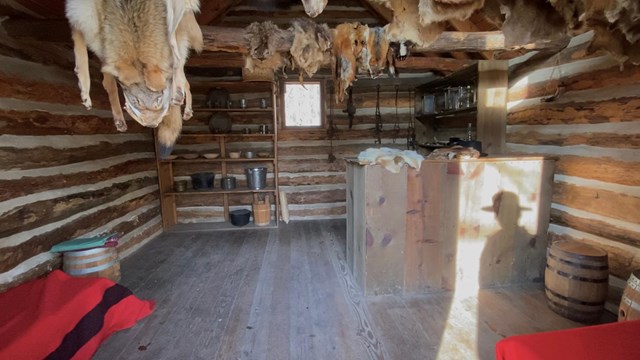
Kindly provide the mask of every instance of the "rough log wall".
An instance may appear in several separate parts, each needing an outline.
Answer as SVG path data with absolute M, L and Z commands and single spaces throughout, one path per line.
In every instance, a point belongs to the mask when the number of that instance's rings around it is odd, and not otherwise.
M 88 111 L 81 106 L 77 84 L 72 65 L 68 67 L 41 63 L 39 58 L 27 55 L 37 52 L 26 44 L 22 51 L 3 51 L 0 60 L 0 170 L 0 291 L 41 275 L 60 265 L 60 257 L 48 251 L 54 244 L 77 237 L 94 235 L 105 232 L 116 232 L 121 234 L 119 249 L 120 258 L 126 256 L 161 232 L 161 226 L 152 132 L 130 121 L 128 133 L 117 133 L 113 124 L 106 94 L 97 80 L 91 85 L 94 110 Z M 3 37 L 1 49 L 8 49 L 17 45 Z
M 557 155 L 549 240 L 572 239 L 600 247 L 609 252 L 609 265 L 613 283 L 619 284 L 627 279 L 632 271 L 640 268 L 640 222 L 638 214 L 640 207 L 640 95 L 640 66 L 626 66 L 622 71 L 610 56 L 580 57 L 580 44 L 545 62 L 525 71 L 518 70 L 519 76 L 510 80 L 508 112 L 507 147 L 510 152 Z M 557 85 L 563 85 L 566 91 L 553 102 L 540 102 L 541 97 L 554 94 Z M 616 306 L 620 293 L 613 291 L 610 297 Z

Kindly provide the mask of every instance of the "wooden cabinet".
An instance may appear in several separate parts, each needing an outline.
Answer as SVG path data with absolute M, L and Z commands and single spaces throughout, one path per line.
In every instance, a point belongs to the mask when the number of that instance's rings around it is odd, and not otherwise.
M 404 167 L 400 173 L 394 174 L 377 165 L 362 166 L 354 162 L 347 162 L 347 238 L 346 253 L 347 261 L 356 281 L 366 295 L 439 292 L 444 290 L 457 291 L 477 291 L 478 287 L 502 286 L 525 283 L 542 283 L 545 261 L 553 179 L 554 161 L 538 157 L 502 157 L 457 161 L 424 160 L 420 170 Z
M 244 108 L 194 108 L 195 120 L 200 124 L 190 125 L 187 121 L 170 159 L 157 159 L 163 226 L 165 230 L 172 228 L 177 224 L 186 223 L 210 224 L 209 229 L 226 229 L 237 228 L 229 223 L 229 210 L 235 207 L 251 208 L 254 202 L 266 200 L 272 205 L 270 227 L 277 226 L 279 203 L 278 193 L 277 118 L 275 91 L 275 84 L 230 82 L 226 83 L 212 83 L 211 87 L 228 88 L 233 97 L 244 98 L 248 105 Z M 175 191 L 174 182 L 178 179 L 187 179 L 189 174 L 199 172 L 214 172 L 215 176 L 213 189 L 195 190 L 189 185 L 185 191 Z M 258 190 L 250 189 L 247 185 L 244 173 L 245 167 L 267 167 L 267 178 L 266 187 Z M 229 133 L 215 134 L 210 132 L 208 126 L 208 118 L 219 113 L 228 114 L 233 125 Z M 219 212 L 209 210 L 208 216 L 194 220 L 180 214 L 181 203 L 187 204 L 184 208 L 222 208 Z M 227 176 L 236 176 L 236 188 L 226 190 L 221 188 L 220 180 Z M 205 158 L 204 154 L 218 153 L 218 158 Z M 230 152 L 240 152 L 241 156 L 237 158 L 230 158 Z M 263 94 L 266 89 L 269 95 L 269 100 L 255 94 Z M 252 159 L 244 156 L 248 150 L 254 153 Z M 259 133 L 265 124 L 268 128 L 267 133 Z M 268 106 L 262 108 L 260 103 L 266 101 Z M 252 223 L 242 228 L 255 228 Z M 245 95 L 255 98 L 245 99 Z M 247 128 L 250 132 L 244 133 Z

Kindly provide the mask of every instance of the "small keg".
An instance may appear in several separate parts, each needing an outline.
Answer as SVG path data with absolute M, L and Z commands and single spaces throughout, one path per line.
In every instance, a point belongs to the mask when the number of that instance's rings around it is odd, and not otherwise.
M 608 290 L 608 257 L 606 252 L 598 248 L 574 241 L 563 240 L 555 242 L 548 250 L 545 274 L 545 290 L 549 307 L 558 314 L 575 321 L 588 323 L 597 321 L 600 317 L 603 310 Z

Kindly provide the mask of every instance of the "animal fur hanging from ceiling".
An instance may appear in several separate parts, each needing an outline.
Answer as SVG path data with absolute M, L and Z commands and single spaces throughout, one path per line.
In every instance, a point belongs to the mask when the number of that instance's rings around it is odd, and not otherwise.
M 357 58 L 357 68 L 359 73 L 366 73 L 375 79 L 382 75 L 383 72 L 387 66 L 389 50 L 389 41 L 387 37 L 388 24 L 387 26 L 369 28 L 366 34 L 366 45 L 362 50 L 360 54 Z
M 441 32 L 445 30 L 445 23 L 432 23 L 424 25 L 421 21 L 418 7 L 421 0 L 368 0 L 382 5 L 393 11 L 393 20 L 389 25 L 387 32 L 388 40 L 392 42 L 400 42 L 408 40 L 417 45 L 422 46 L 426 46 L 433 42 Z
M 320 14 L 325 8 L 327 4 L 328 0 L 302 0 L 303 6 L 307 15 L 313 18 L 314 18 Z
M 564 18 L 568 29 L 572 35 L 592 30 L 594 31 L 594 36 L 589 49 L 590 53 L 601 49 L 610 53 L 621 64 L 628 60 L 634 64 L 640 64 L 640 2 L 636 0 L 549 0 L 556 10 Z
M 466 20 L 477 10 L 484 6 L 484 0 L 420 0 L 419 5 L 420 23 L 424 25 L 456 19 L 459 20 Z
M 303 82 L 303 71 L 308 77 L 312 77 L 321 65 L 330 63 L 331 59 L 332 37 L 332 33 L 329 27 L 325 24 L 317 24 L 309 19 L 304 18 L 294 20 L 290 29 L 294 34 L 294 38 L 290 50 L 292 68 L 298 67 L 300 70 L 299 80 Z
M 357 60 L 361 55 L 362 51 L 367 45 L 367 40 L 369 29 L 367 25 L 363 25 L 359 23 L 344 23 L 336 26 L 334 30 L 333 43 L 332 74 L 333 72 L 334 83 L 336 87 L 336 102 L 342 102 L 349 87 L 356 78 L 357 64 Z
M 566 27 L 563 22 L 562 18 L 549 3 L 543 2 L 544 3 L 533 2 L 529 0 L 501 0 L 501 10 L 505 18 L 501 26 L 502 31 L 505 37 L 505 45 L 508 46 L 531 43 L 538 41 L 556 42 L 565 44 L 569 41 L 566 32 Z
M 278 69 L 283 68 L 287 65 L 287 60 L 277 50 L 278 46 L 283 39 L 285 33 L 269 20 L 264 22 L 255 22 L 250 24 L 245 30 L 245 39 L 249 41 L 249 53 L 245 58 L 245 67 L 250 73 L 257 69 L 264 71 L 274 71 Z

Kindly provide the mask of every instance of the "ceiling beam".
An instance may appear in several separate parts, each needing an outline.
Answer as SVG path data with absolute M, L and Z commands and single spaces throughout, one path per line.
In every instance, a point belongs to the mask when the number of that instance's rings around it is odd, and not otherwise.
M 567 45 L 568 41 L 554 42 L 542 40 L 529 43 L 518 44 L 511 46 L 505 46 L 505 38 L 502 32 L 498 31 L 474 32 L 449 32 L 445 31 L 438 36 L 434 42 L 426 46 L 414 48 L 413 52 L 450 52 L 457 51 L 476 52 L 519 49 L 535 50 L 552 48 L 558 50 Z M 204 49 L 210 51 L 216 51 L 248 53 L 248 42 L 244 38 L 244 29 L 209 26 L 202 26 L 204 41 Z M 286 30 L 277 45 L 277 51 L 287 51 L 293 42 L 293 34 Z
M 416 70 L 427 71 L 434 70 L 442 72 L 455 72 L 475 63 L 478 61 L 467 59 L 456 59 L 437 57 L 411 56 L 403 61 L 397 61 L 395 65 L 400 71 L 405 70 Z M 186 63 L 186 67 L 205 68 L 238 68 L 244 66 L 243 55 L 236 53 L 215 52 L 217 53 L 206 52 L 199 55 L 193 55 Z
M 393 11 L 385 6 L 365 0 L 360 0 L 361 4 L 374 15 L 384 24 L 391 23 L 393 20 Z
M 469 20 L 464 21 L 453 19 L 448 21 L 454 29 L 458 31 L 467 32 L 477 32 L 481 30 L 473 23 Z M 493 53 L 489 51 L 480 51 L 481 56 L 485 59 L 493 59 Z
M 207 25 L 211 24 L 223 16 L 232 9 L 231 8 L 239 4 L 243 0 L 204 0 L 200 8 L 200 12 L 197 17 L 197 22 L 201 25 Z

